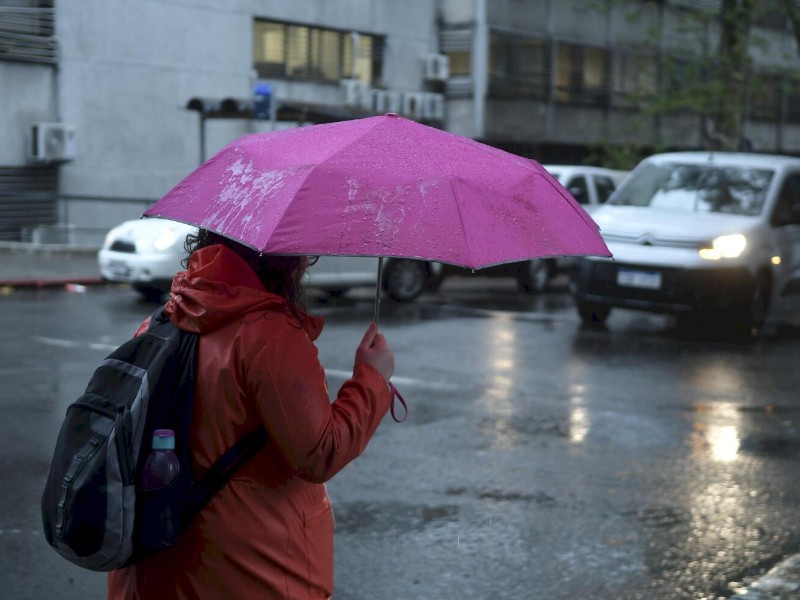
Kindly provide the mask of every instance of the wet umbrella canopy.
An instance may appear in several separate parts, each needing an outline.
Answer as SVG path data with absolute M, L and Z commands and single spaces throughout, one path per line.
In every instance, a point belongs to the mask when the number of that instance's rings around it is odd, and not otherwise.
M 596 225 L 570 194 L 537 163 L 466 138 L 393 115 L 388 115 L 245 136 L 224 147 L 145 212 L 145 216 L 163 217 L 209 229 L 269 254 L 402 257 L 437 261 L 476 269 L 492 265 L 540 257 L 568 255 L 610 255 Z

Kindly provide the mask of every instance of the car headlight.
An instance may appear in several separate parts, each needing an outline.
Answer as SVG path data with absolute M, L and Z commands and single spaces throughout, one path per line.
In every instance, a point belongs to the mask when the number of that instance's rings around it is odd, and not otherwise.
M 173 228 L 168 228 L 163 230 L 153 242 L 153 247 L 157 250 L 163 251 L 172 246 L 177 241 L 177 231 Z
M 746 237 L 742 234 L 733 234 L 716 237 L 711 243 L 711 247 L 706 247 L 699 249 L 699 253 L 700 257 L 710 260 L 719 260 L 725 258 L 737 258 L 743 253 L 746 247 L 747 241 Z

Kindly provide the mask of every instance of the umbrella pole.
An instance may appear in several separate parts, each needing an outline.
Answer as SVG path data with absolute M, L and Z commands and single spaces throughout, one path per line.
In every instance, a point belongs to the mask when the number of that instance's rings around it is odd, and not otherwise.
M 378 324 L 379 318 L 380 305 L 381 295 L 381 285 L 383 274 L 383 257 L 379 257 L 378 265 L 377 278 L 375 298 L 374 309 L 374 314 L 373 321 Z

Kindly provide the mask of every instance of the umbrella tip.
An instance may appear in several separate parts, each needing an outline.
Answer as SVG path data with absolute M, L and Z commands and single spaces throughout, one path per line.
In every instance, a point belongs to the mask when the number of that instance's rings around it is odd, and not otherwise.
M 385 113 L 385 115 L 383 116 L 390 117 L 398 117 L 398 114 L 394 112 L 388 112 L 390 113 Z

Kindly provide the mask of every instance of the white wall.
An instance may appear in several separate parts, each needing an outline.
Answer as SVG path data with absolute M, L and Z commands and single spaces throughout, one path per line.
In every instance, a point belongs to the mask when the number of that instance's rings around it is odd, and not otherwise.
M 61 167 L 61 192 L 75 206 L 80 206 L 84 226 L 104 228 L 141 211 L 142 202 L 111 202 L 100 204 L 92 198 L 157 199 L 200 164 L 199 115 L 184 108 L 191 97 L 249 97 L 254 83 L 252 65 L 252 18 L 259 17 L 387 36 L 384 64 L 385 79 L 394 90 L 423 90 L 421 56 L 435 48 L 435 0 L 352 0 L 332 2 L 327 0 L 229 0 L 221 3 L 215 0 L 85 0 L 58 2 L 56 24 L 60 50 L 57 109 L 43 104 L 35 118 L 54 121 L 58 113 L 63 121 L 77 126 L 79 141 L 78 158 Z M 334 104 L 343 98 L 338 85 L 271 80 L 275 97 Z M 206 120 L 206 157 L 242 134 L 271 127 L 269 123 L 240 120 Z M 26 86 L 26 95 L 41 95 L 45 81 Z M 5 162 L 21 160 L 21 156 L 8 156 Z M 64 209 L 62 215 L 79 212 Z
M 30 126 L 33 122 L 58 120 L 55 110 L 55 76 L 51 67 L 42 65 L 34 65 L 6 62 L 0 62 L 0 165 L 18 165 L 25 164 L 30 143 Z

